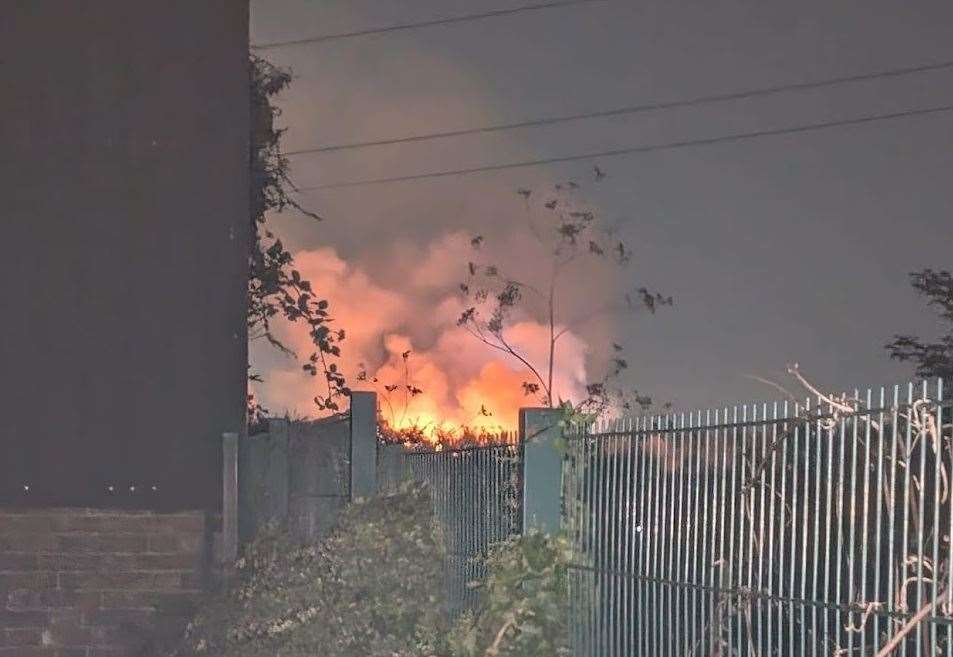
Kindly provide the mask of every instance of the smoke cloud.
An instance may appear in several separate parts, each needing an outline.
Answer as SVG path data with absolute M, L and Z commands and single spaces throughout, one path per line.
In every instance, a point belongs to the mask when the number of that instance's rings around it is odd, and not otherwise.
M 470 258 L 474 258 L 470 235 L 452 231 L 420 246 L 402 243 L 376 254 L 374 263 L 348 262 L 330 247 L 295 252 L 295 266 L 329 304 L 335 327 L 346 330 L 339 366 L 353 389 L 377 390 L 384 418 L 396 426 L 457 428 L 463 425 L 490 430 L 515 429 L 519 407 L 539 404 L 539 399 L 525 396 L 521 383 L 535 379 L 521 362 L 484 344 L 456 323 L 465 306 L 459 291 Z M 278 357 L 267 344 L 252 344 L 252 368 L 261 373 L 266 383 L 254 385 L 256 397 L 275 414 L 287 412 L 295 416 L 314 416 L 317 411 L 313 399 L 323 384 L 321 377 L 311 377 L 302 371 L 298 360 Z M 553 389 L 558 397 L 579 399 L 584 395 L 591 350 L 578 332 L 570 330 L 559 339 Z M 514 317 L 505 337 L 532 363 L 543 369 L 547 360 L 549 328 L 529 306 Z M 529 255 L 515 261 L 514 276 L 526 276 L 545 253 L 535 253 L 533 239 L 516 231 L 503 248 Z M 305 326 L 292 324 L 278 328 L 278 337 L 301 357 L 313 351 Z M 367 372 L 366 382 L 357 381 L 361 370 Z M 423 391 L 412 395 L 406 384 Z

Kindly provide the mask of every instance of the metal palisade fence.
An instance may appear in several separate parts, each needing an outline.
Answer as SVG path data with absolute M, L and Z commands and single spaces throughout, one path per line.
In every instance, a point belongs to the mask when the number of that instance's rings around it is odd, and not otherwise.
M 951 567 L 953 434 L 950 403 L 943 401 L 942 381 L 796 402 L 745 405 L 710 411 L 628 419 L 569 432 L 563 475 L 564 523 L 572 537 L 571 626 L 574 656 L 804 656 L 953 655 L 953 571 Z
M 377 475 L 378 488 L 383 493 L 393 491 L 404 480 L 424 481 L 430 486 L 436 520 L 439 524 L 447 552 L 447 575 L 448 597 L 451 613 L 456 614 L 475 605 L 477 593 L 467 583 L 482 580 L 485 574 L 483 562 L 489 547 L 518 533 L 521 528 L 521 495 L 520 480 L 522 449 L 513 436 L 502 436 L 506 444 L 435 451 L 417 449 L 409 450 L 398 444 L 378 444 Z

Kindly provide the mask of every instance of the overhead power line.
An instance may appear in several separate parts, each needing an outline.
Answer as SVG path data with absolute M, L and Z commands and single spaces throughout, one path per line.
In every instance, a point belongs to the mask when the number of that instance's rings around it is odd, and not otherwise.
M 661 110 L 681 108 L 705 104 L 758 97 L 793 91 L 800 91 L 844 84 L 953 68 L 953 60 L 937 63 L 827 79 L 816 81 L 783 85 L 710 95 L 681 100 L 656 102 L 597 111 L 458 130 L 431 133 L 379 140 L 348 143 L 285 151 L 284 156 L 294 156 L 417 142 L 443 138 L 492 133 L 521 128 L 545 126 L 586 119 L 603 118 Z
M 881 121 L 953 111 L 953 104 L 891 113 L 870 115 L 857 118 L 808 124 L 784 128 L 738 133 L 713 137 L 669 142 L 661 144 L 637 146 L 582 154 L 530 160 L 508 163 L 416 174 L 319 185 L 297 188 L 298 192 L 363 186 L 465 175 L 479 173 L 595 159 L 599 158 L 662 151 L 743 141 L 769 136 L 788 135 Z
M 467 22 L 511 15 L 552 8 L 566 7 L 607 1 L 605 0 L 564 0 L 552 2 L 541 3 L 514 8 L 460 16 L 456 17 L 411 23 L 400 24 L 386 27 L 369 29 L 290 40 L 250 45 L 251 49 L 261 51 L 300 45 L 320 43 L 337 40 L 436 26 Z

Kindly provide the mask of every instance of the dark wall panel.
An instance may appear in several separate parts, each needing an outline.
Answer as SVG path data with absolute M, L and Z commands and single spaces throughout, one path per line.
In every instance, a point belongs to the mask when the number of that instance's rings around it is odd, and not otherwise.
M 0 246 L 0 470 L 3 501 L 32 499 L 34 503 L 199 507 L 215 506 L 220 488 L 219 437 L 223 431 L 239 430 L 244 411 L 246 347 L 244 316 L 248 215 L 248 8 L 245 0 L 94 1 L 32 0 L 0 3 Z

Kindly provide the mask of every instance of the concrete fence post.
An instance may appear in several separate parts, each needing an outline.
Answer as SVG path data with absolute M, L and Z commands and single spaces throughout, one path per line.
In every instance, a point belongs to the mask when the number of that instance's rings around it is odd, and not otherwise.
M 222 561 L 226 564 L 234 563 L 237 559 L 238 553 L 238 448 L 239 434 L 234 432 L 225 432 L 223 436 L 223 493 L 222 516 Z
M 533 529 L 552 534 L 560 530 L 562 517 L 562 455 L 557 444 L 562 432 L 559 422 L 561 414 L 558 409 L 544 408 L 522 408 L 519 413 L 520 440 L 523 446 L 522 476 L 523 496 L 523 532 Z
M 377 397 L 375 392 L 351 392 L 350 419 L 350 500 L 374 496 L 377 492 L 376 470 L 377 430 Z
M 264 506 L 265 520 L 276 519 L 280 521 L 285 521 L 288 515 L 289 499 L 289 457 L 290 421 L 284 418 L 268 419 L 268 430 L 269 440 L 267 466 L 264 472 L 264 485 L 265 497 Z

